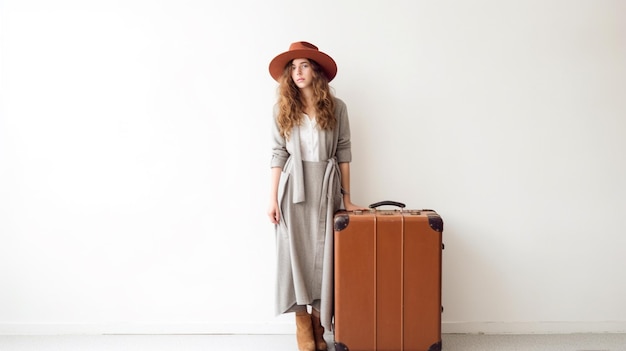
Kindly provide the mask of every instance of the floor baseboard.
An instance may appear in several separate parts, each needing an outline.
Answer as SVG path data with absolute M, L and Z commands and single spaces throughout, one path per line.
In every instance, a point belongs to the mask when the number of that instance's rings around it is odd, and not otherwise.
M 451 334 L 457 333 L 462 334 L 562 334 L 585 333 L 626 333 L 626 321 L 618 321 L 616 322 L 446 322 L 442 323 L 442 333 Z
M 295 326 L 290 322 L 269 323 L 161 323 L 128 323 L 106 324 L 52 324 L 0 323 L 0 335 L 186 335 L 239 335 L 270 335 L 291 334 L 295 333 Z M 619 321 L 615 322 L 473 322 L 442 322 L 442 333 L 447 334 L 561 334 L 584 333 L 626 333 L 626 321 Z

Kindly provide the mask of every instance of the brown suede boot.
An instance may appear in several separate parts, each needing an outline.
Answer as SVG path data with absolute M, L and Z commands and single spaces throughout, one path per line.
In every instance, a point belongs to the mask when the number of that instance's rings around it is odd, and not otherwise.
M 316 347 L 316 351 L 327 351 L 327 344 L 324 338 L 324 328 L 321 324 L 319 312 L 314 309 L 311 316 L 313 327 L 313 331 L 315 339 Z
M 305 311 L 301 312 L 296 312 L 296 328 L 297 326 L 296 334 L 298 347 L 299 351 L 316 351 L 316 346 L 313 332 L 313 328 L 311 320 L 311 316 Z

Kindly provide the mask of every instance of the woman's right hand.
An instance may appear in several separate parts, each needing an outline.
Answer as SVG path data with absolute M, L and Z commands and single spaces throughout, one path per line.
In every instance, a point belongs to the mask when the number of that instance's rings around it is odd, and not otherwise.
M 280 220 L 280 213 L 278 203 L 274 201 L 272 201 L 269 206 L 267 214 L 270 218 L 270 222 L 274 224 L 278 224 Z
M 274 167 L 271 169 L 270 192 L 270 203 L 268 209 L 267 214 L 270 218 L 270 222 L 274 224 L 278 224 L 280 220 L 280 214 L 278 202 L 278 187 L 279 181 L 281 176 L 282 168 L 278 167 Z

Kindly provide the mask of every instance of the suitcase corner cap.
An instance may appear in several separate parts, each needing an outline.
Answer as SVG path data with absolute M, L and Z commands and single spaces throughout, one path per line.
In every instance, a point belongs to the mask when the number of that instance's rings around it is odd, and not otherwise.
M 349 215 L 345 213 L 343 213 L 335 216 L 334 225 L 334 230 L 337 232 L 344 230 L 349 224 L 350 218 L 349 220 Z
M 441 351 L 442 349 L 442 343 L 440 339 L 439 341 L 429 347 L 428 351 Z
M 432 229 L 438 232 L 443 232 L 443 226 L 444 224 L 442 219 L 439 215 L 435 214 L 429 214 L 428 217 L 429 224 Z

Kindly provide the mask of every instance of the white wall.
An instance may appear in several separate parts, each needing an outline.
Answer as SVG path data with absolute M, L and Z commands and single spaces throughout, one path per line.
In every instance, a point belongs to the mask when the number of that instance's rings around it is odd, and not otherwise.
M 274 0 L 197 1 L 4 1 L 1 5 L 0 228 L 0 333 L 267 333 L 293 332 L 291 316 L 273 316 L 274 237 L 265 215 L 269 180 L 269 127 L 276 86 L 266 70 L 270 59 L 296 40 L 310 40 L 337 60 L 340 72 L 333 84 L 337 94 L 348 104 L 353 132 L 353 191 L 355 201 L 363 205 L 387 198 L 402 201 L 412 208 L 436 208 L 445 219 L 444 283 L 444 332 L 529 332 L 626 331 L 626 280 L 623 253 L 626 242 L 626 166 L 623 153 L 626 148 L 626 4 L 622 1 L 327 1 L 309 2 Z

